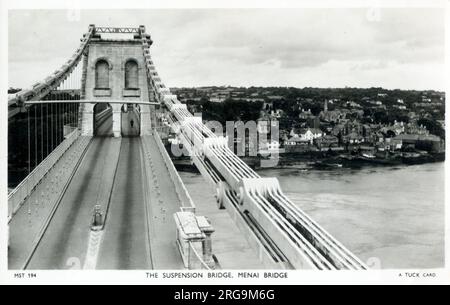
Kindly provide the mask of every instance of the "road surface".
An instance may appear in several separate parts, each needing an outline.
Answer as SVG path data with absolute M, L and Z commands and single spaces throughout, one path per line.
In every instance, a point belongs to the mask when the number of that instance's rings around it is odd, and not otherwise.
M 94 207 L 97 203 L 104 207 L 107 202 L 108 185 L 112 185 L 117 161 L 118 152 L 120 148 L 120 139 L 108 137 L 95 137 L 92 141 L 79 167 L 67 189 L 50 223 L 29 264 L 27 269 L 77 269 L 82 268 L 86 255 L 86 251 L 90 233 L 90 227 Z M 108 126 L 101 126 L 105 131 Z M 111 121 L 106 120 L 105 124 Z
M 179 210 L 181 205 L 174 186 L 153 136 L 145 136 L 146 150 L 143 149 L 143 139 L 137 136 L 118 138 L 109 137 L 112 122 L 108 118 L 97 130 L 97 135 L 102 135 L 93 138 L 91 143 L 29 263 L 26 269 L 103 269 L 114 270 L 137 269 L 184 269 L 175 241 L 175 223 L 172 215 Z M 138 135 L 136 128 L 137 118 L 135 114 L 130 112 L 122 116 L 122 134 Z M 96 205 L 100 206 L 105 218 L 103 231 L 91 231 L 93 211 Z M 134 127 L 128 122 L 134 119 Z
M 153 268 L 151 260 L 144 193 L 144 189 L 146 181 L 144 177 L 141 149 L 141 141 L 140 137 L 123 137 L 116 177 L 113 188 L 108 215 L 106 221 L 103 239 L 101 244 L 98 259 L 97 269 L 113 269 L 117 270 L 130 269 L 149 269 Z M 124 117 L 128 120 L 134 115 L 129 112 L 127 113 L 122 113 L 122 134 L 133 134 L 136 126 L 135 124 L 132 129 L 130 123 L 125 121 Z

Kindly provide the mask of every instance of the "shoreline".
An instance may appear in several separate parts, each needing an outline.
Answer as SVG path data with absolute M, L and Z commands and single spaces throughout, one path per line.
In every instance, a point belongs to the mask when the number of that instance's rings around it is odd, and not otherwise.
M 313 156 L 310 154 L 298 154 L 280 155 L 278 162 L 275 166 L 265 167 L 260 166 L 262 160 L 269 159 L 261 157 L 245 157 L 241 159 L 253 169 L 259 171 L 265 170 L 282 169 L 317 170 L 359 169 L 374 167 L 384 167 L 404 165 L 405 166 L 432 163 L 445 162 L 445 152 L 440 153 L 402 157 L 398 156 L 389 158 L 367 158 L 357 155 L 350 155 L 344 154 L 336 156 L 324 156 L 326 157 Z M 199 172 L 189 160 L 183 160 L 173 160 L 177 170 L 184 172 Z

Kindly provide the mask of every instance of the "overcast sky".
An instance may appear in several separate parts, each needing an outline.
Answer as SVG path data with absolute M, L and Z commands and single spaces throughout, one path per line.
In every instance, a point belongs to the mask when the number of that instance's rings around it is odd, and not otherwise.
M 153 60 L 164 83 L 170 87 L 217 85 L 250 86 L 341 87 L 364 87 L 379 86 L 391 89 L 444 89 L 444 24 L 445 12 L 441 9 L 385 9 L 370 11 L 363 9 L 238 9 L 156 10 L 136 11 L 130 10 L 102 11 L 84 10 L 78 15 L 64 10 L 44 11 L 9 11 L 9 86 L 25 88 L 44 78 L 62 65 L 73 53 L 79 44 L 79 39 L 91 23 L 101 26 L 132 26 L 145 25 L 154 42 L 151 48 Z

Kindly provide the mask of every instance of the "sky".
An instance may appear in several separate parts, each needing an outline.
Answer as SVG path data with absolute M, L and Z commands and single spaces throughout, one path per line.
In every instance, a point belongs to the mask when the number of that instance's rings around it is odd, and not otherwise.
M 8 70 L 10 87 L 26 88 L 45 78 L 67 61 L 79 45 L 83 33 L 87 31 L 89 23 L 99 26 L 124 26 L 137 27 L 144 24 L 154 43 L 151 48 L 152 58 L 163 81 L 168 87 L 221 86 L 365 87 L 382 87 L 390 89 L 445 90 L 445 11 L 438 8 L 390 8 L 374 9 L 350 8 L 330 9 L 318 8 L 300 9 L 173 9 L 135 10 L 13 10 L 9 12 L 9 63 Z

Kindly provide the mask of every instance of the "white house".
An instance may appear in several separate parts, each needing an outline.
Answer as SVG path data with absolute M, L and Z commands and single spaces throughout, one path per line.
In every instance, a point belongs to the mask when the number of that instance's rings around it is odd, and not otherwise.
M 290 135 L 293 137 L 297 137 L 303 140 L 306 140 L 311 142 L 311 144 L 313 140 L 321 137 L 324 135 L 322 131 L 320 129 L 314 128 L 309 128 L 305 129 L 301 128 L 303 129 L 292 129 Z

